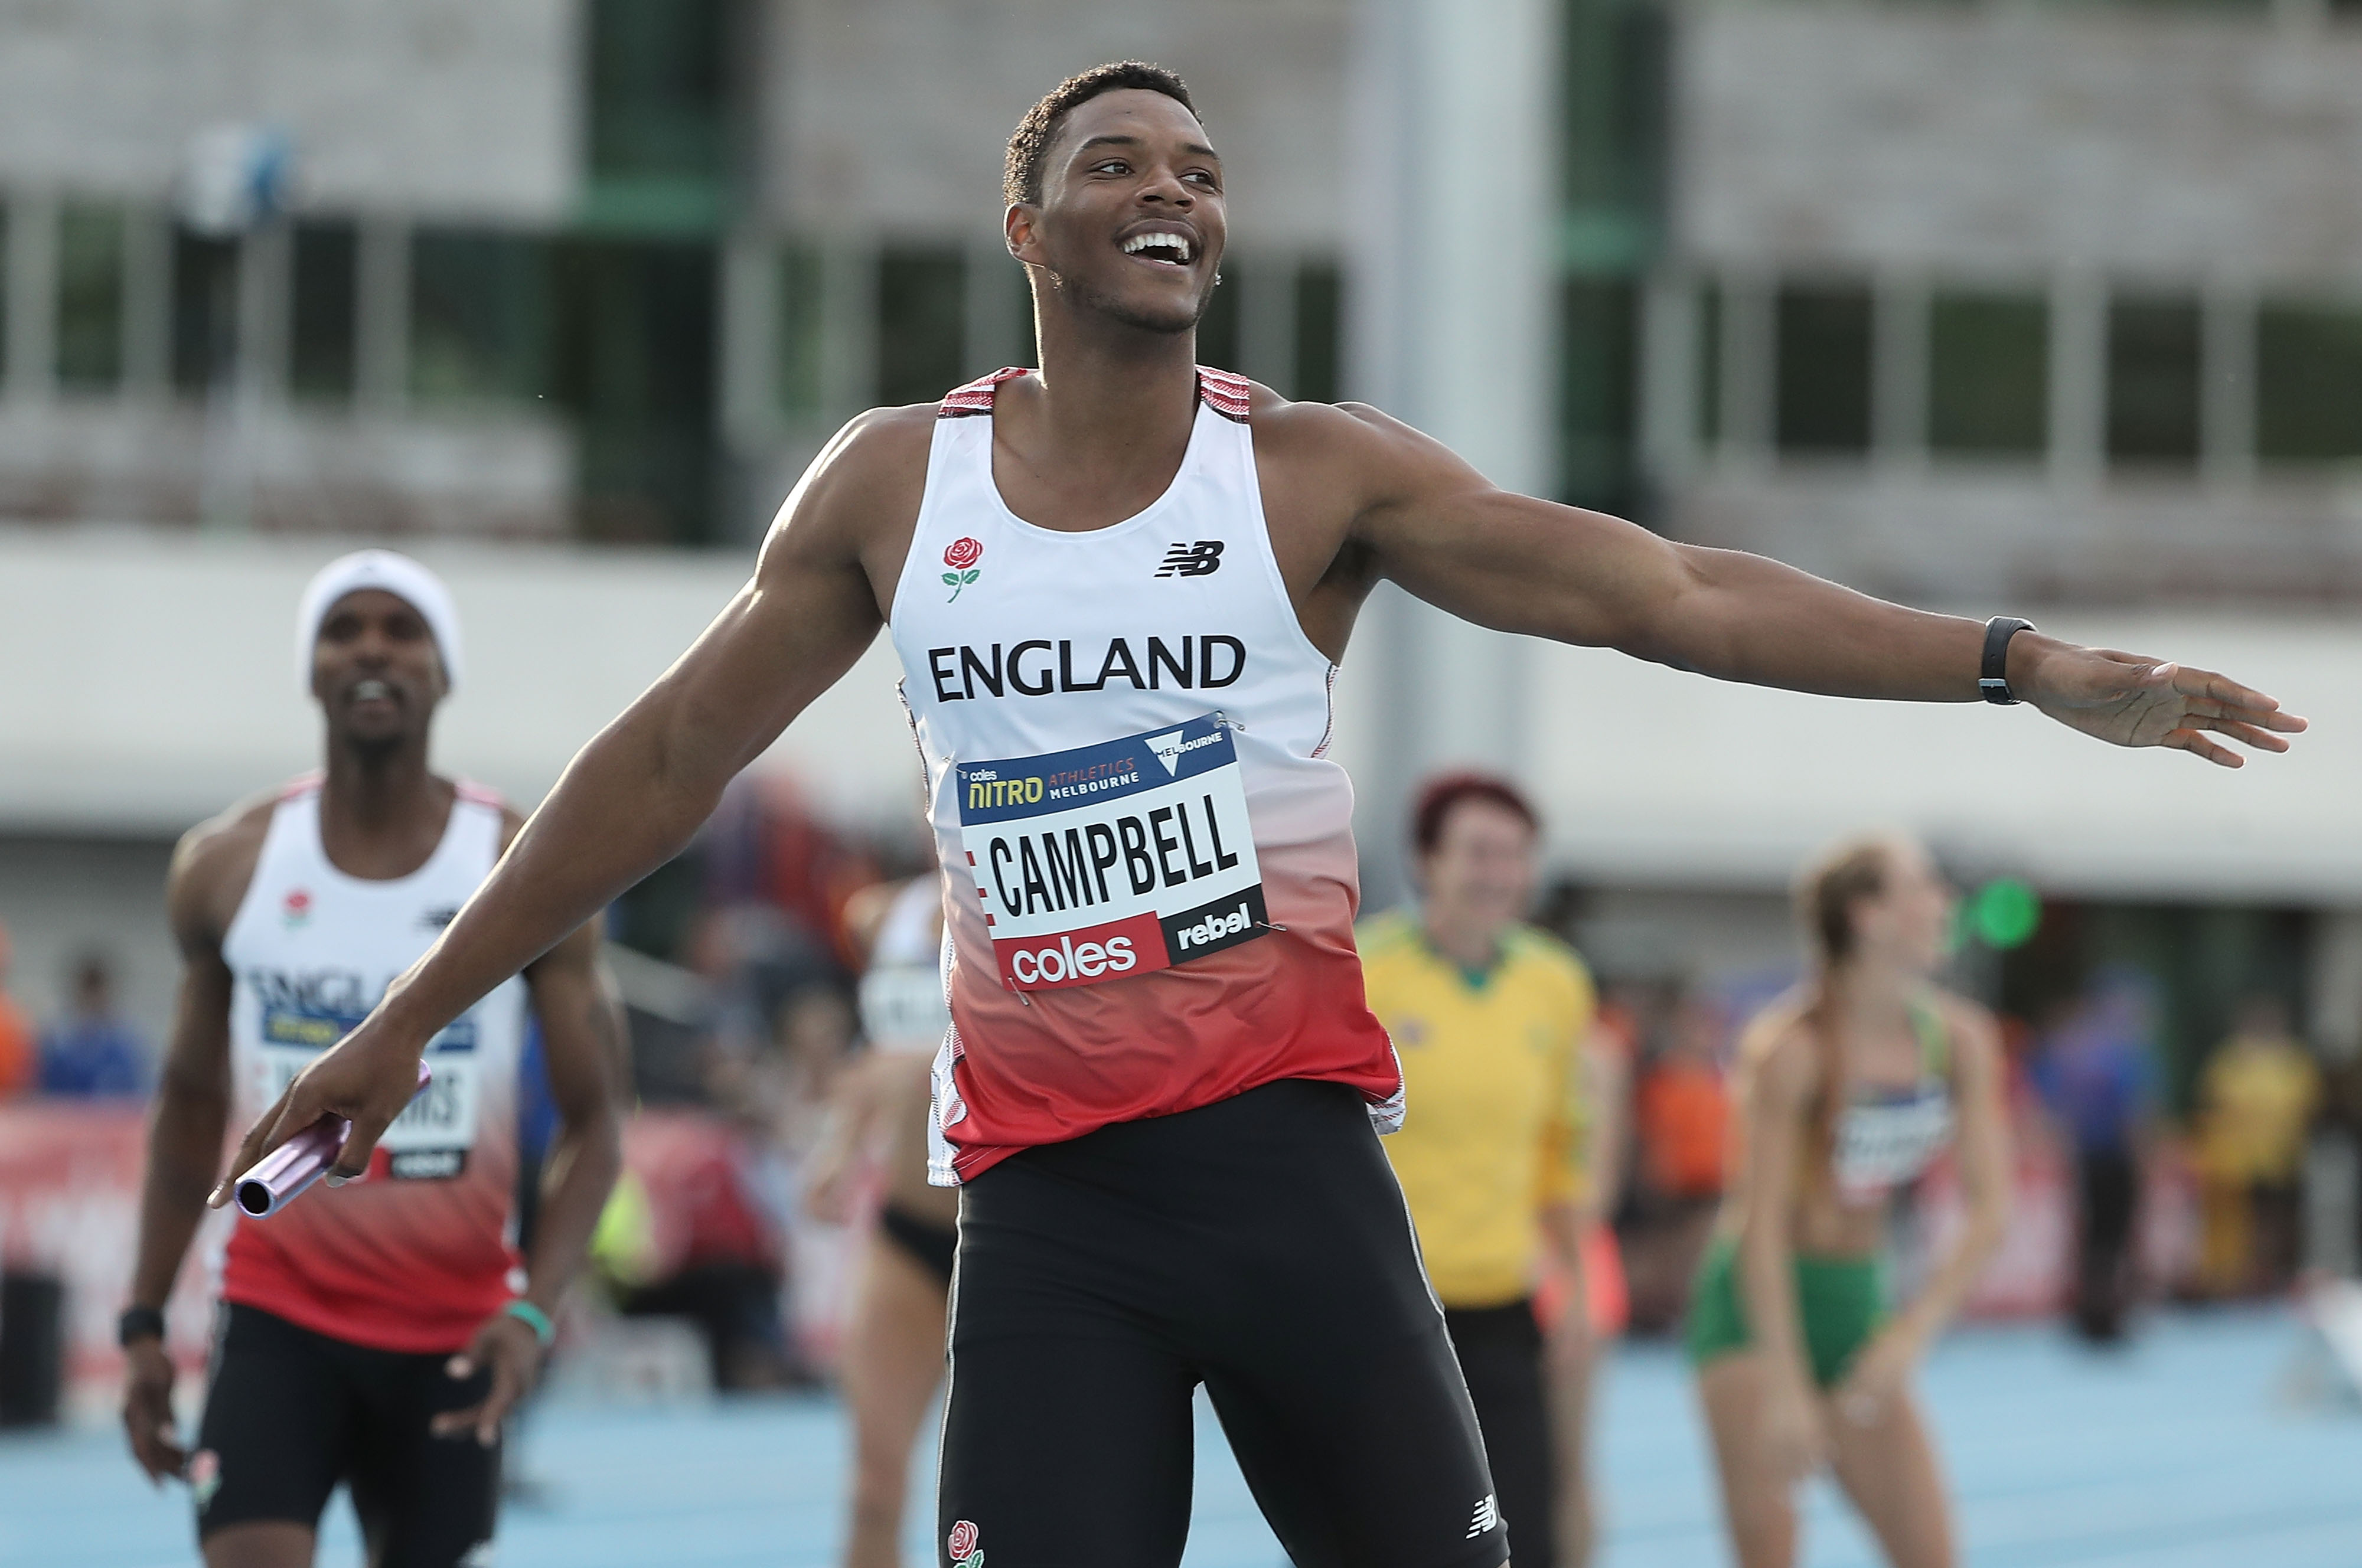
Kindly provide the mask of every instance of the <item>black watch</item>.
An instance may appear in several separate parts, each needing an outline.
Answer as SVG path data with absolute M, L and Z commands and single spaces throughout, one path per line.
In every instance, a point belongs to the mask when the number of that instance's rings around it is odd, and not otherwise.
M 2006 657 L 2010 640 L 2017 632 L 2035 630 L 2030 622 L 2012 617 L 1994 617 L 1987 623 L 1978 689 L 1984 701 L 1999 705 L 2015 705 L 2021 701 L 2012 690 L 2006 679 Z
M 118 1345 L 127 1349 L 139 1340 L 153 1338 L 160 1341 L 166 1336 L 166 1317 L 160 1309 L 136 1305 L 127 1308 L 119 1315 L 117 1328 Z

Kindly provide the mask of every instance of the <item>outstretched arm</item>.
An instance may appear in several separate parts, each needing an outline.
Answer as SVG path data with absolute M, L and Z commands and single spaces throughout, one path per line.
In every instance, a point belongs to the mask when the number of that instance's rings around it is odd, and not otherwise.
M 1603 647 L 1722 679 L 1838 696 L 1930 701 L 1975 701 L 1983 633 L 1981 623 L 1883 602 L 1760 557 L 1674 543 L 1619 519 L 1502 491 L 1439 443 L 1374 410 L 1347 404 L 1338 432 L 1365 500 L 1352 538 L 1371 554 L 1373 569 L 1437 606 L 1489 627 Z M 2281 735 L 2305 727 L 2273 700 L 2213 672 L 2020 632 L 2009 646 L 2007 677 L 2019 698 L 2070 726 L 2118 745 L 2176 746 L 2230 767 L 2241 757 L 2211 737 L 2218 733 L 2261 750 L 2286 750 Z
M 577 756 L 494 870 L 425 956 L 395 982 L 364 1024 L 309 1066 L 248 1133 L 210 1201 L 226 1203 L 234 1175 L 325 1113 L 349 1118 L 353 1127 L 332 1173 L 350 1177 L 364 1169 L 378 1139 L 414 1093 L 416 1061 L 434 1033 L 682 848 L 716 804 L 727 782 L 860 657 L 882 622 L 863 552 L 875 545 L 873 523 L 907 501 L 905 524 L 917 509 L 908 431 L 890 414 L 856 419 L 812 464 L 767 540 L 754 576 L 684 656 Z

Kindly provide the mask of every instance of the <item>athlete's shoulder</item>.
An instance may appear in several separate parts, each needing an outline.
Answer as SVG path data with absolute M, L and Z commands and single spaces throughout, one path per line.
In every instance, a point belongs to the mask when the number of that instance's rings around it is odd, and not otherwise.
M 1740 1072 L 1774 1088 L 1776 1099 L 1791 1099 L 1812 1092 L 1819 1084 L 1821 1055 L 1808 994 L 1801 987 L 1781 996 L 1749 1018 L 1739 1032 L 1736 1054 Z
M 938 404 L 871 408 L 845 422 L 812 460 L 782 507 L 775 530 L 804 535 L 824 532 L 832 521 L 858 519 L 877 513 L 914 509 L 923 486 L 930 443 Z
M 1999 1060 L 2003 1049 L 1999 1021 L 1990 1010 L 1970 999 L 1937 988 L 1930 992 L 1930 1003 L 1940 1020 L 1951 1056 L 1950 1068 L 1956 1075 L 1963 1066 L 1972 1071 Z
M 305 781 L 266 791 L 245 798 L 217 815 L 188 830 L 178 842 L 167 875 L 166 903 L 172 928 L 183 942 L 220 939 L 251 882 L 273 816 L 281 801 Z
M 1256 429 L 1259 451 L 1267 447 L 1291 455 L 1351 457 L 1378 449 L 1396 432 L 1408 433 L 1411 429 L 1369 405 L 1353 402 L 1330 403 L 1288 400 L 1261 382 L 1245 382 L 1249 399 L 1250 423 Z

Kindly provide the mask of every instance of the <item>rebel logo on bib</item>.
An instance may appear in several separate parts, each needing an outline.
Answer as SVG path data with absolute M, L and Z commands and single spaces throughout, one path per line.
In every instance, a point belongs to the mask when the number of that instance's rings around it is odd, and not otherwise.
M 1239 761 L 1230 727 L 1220 714 L 1210 713 L 1173 726 L 1058 754 L 956 766 L 962 838 L 1005 988 L 1024 990 L 1093 984 L 1172 966 L 1254 939 L 1269 929 Z

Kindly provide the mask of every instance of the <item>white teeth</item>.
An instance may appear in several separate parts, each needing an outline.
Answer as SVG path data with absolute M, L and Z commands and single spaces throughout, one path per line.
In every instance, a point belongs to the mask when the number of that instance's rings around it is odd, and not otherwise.
M 372 679 L 358 682 L 351 692 L 356 701 L 364 701 L 391 698 L 392 694 L 391 687 L 384 681 Z
M 1189 242 L 1184 236 L 1164 232 L 1150 232 L 1133 236 L 1123 243 L 1122 249 L 1128 254 L 1137 254 L 1153 248 L 1178 251 L 1177 260 L 1185 264 L 1191 259 L 1193 252 Z

